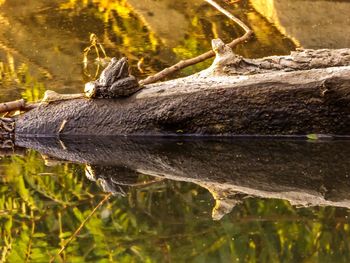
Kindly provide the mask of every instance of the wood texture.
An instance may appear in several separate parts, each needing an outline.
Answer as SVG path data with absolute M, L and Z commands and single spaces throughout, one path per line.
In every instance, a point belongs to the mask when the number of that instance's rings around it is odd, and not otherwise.
M 345 136 L 350 134 L 350 49 L 339 50 L 306 50 L 294 52 L 290 56 L 272 57 L 254 60 L 242 58 L 231 53 L 218 54 L 212 66 L 200 73 L 184 78 L 148 85 L 131 97 L 113 100 L 95 99 L 91 100 L 85 99 L 54 102 L 39 107 L 18 117 L 16 121 L 16 136 L 96 135 L 266 135 L 304 135 L 312 133 L 341 135 Z M 59 129 L 64 121 L 65 129 Z

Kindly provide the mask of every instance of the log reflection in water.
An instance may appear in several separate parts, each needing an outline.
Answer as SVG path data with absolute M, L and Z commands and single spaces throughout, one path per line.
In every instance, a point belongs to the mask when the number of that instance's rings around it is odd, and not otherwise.
M 54 139 L 17 138 L 17 145 L 34 149 L 44 154 L 52 157 L 80 163 L 88 163 L 89 178 L 102 182 L 102 186 L 105 191 L 125 194 L 128 188 L 136 183 L 139 174 L 143 174 L 161 178 L 195 183 L 209 190 L 217 202 L 213 210 L 213 219 L 219 219 L 225 214 L 231 211 L 234 206 L 247 196 L 284 199 L 297 206 L 334 206 L 350 208 L 350 163 L 346 161 L 350 153 L 350 141 L 318 141 L 250 139 L 223 139 L 219 140 L 185 139 L 125 138 L 111 138 L 102 140 L 97 138 L 75 138 L 61 138 L 60 142 Z

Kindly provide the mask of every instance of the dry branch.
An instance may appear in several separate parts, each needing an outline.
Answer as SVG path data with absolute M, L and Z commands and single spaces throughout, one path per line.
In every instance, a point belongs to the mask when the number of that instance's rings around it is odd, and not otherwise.
M 183 60 L 180 61 L 174 65 L 170 67 L 166 68 L 159 72 L 154 75 L 150 76 L 145 79 L 140 81 L 140 85 L 145 85 L 153 83 L 163 79 L 168 76 L 186 67 L 191 66 L 204 61 L 215 56 L 215 52 L 211 50 L 191 59 Z M 223 8 L 214 1 L 210 0 L 204 0 L 236 23 L 241 27 L 242 27 L 245 32 L 246 33 L 242 36 L 233 40 L 233 41 L 227 44 L 228 46 L 232 48 L 237 45 L 247 40 L 251 37 L 253 33 L 248 26 L 247 26 L 239 19 Z
M 28 111 L 35 108 L 40 104 L 36 103 L 26 103 L 25 100 L 21 99 L 19 100 L 2 103 L 0 103 L 0 113 L 9 113 L 15 111 Z
M 3 103 L 0 104 L 0 113 L 4 113 L 13 111 L 18 110 L 19 110 L 25 107 L 25 101 L 22 99 L 18 100 L 9 102 Z

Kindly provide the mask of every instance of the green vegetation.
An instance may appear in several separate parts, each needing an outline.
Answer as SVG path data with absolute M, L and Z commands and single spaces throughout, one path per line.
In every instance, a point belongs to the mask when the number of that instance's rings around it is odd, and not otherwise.
M 128 57 L 135 73 L 140 77 L 145 77 L 175 63 L 180 60 L 190 58 L 201 54 L 211 49 L 211 39 L 219 37 L 228 42 L 242 35 L 241 29 L 226 17 L 201 1 L 194 1 L 189 7 L 187 1 L 177 1 L 176 5 L 173 1 L 165 0 L 158 2 L 137 3 L 128 0 L 118 1 L 91 0 L 87 1 L 77 0 L 70 0 L 60 6 L 61 10 L 67 11 L 70 16 L 77 16 L 87 13 L 106 24 L 103 32 L 95 32 L 105 45 L 107 53 L 114 57 L 123 54 Z M 274 27 L 269 24 L 259 15 L 253 12 L 246 1 L 237 2 L 236 4 L 232 4 L 234 13 L 239 15 L 247 24 L 254 24 L 254 30 L 259 37 L 252 40 L 245 47 L 240 46 L 235 49 L 236 52 L 248 57 L 257 57 L 275 54 L 285 54 L 294 48 L 294 44 L 279 33 Z M 203 69 L 210 65 L 210 60 L 184 70 L 180 75 L 188 75 Z M 152 16 L 164 13 L 164 18 L 172 17 L 171 26 L 178 27 L 170 29 L 159 24 L 165 24 L 163 20 L 156 21 Z M 144 60 L 144 72 L 140 72 L 135 66 L 140 59 Z M 180 30 L 185 32 L 176 33 Z
M 13 100 L 23 97 L 28 101 L 36 101 L 40 99 L 45 91 L 45 85 L 30 74 L 29 68 L 27 64 L 23 63 L 16 65 L 13 57 L 8 54 L 6 62 L 0 61 L 0 102 L 4 101 Z
M 348 262 L 350 258 L 350 232 L 348 214 L 344 209 L 329 208 L 318 208 L 298 209 L 281 200 L 245 199 L 243 203 L 234 208 L 233 212 L 219 221 L 212 221 L 210 214 L 213 206 L 213 201 L 209 193 L 198 186 L 192 184 L 169 181 L 162 181 L 155 184 L 130 189 L 126 197 L 112 196 L 90 219 L 84 226 L 82 230 L 63 253 L 62 258 L 58 257 L 54 261 L 82 262 L 235 262 Z M 5 157 L 1 162 L 0 171 L 1 176 L 0 193 L 0 254 L 3 262 L 46 262 L 58 252 L 72 234 L 100 201 L 105 196 L 94 182 L 89 181 L 85 178 L 83 166 L 66 163 L 46 167 L 43 160 L 35 151 L 30 151 L 24 156 Z M 152 180 L 144 177 L 138 180 Z

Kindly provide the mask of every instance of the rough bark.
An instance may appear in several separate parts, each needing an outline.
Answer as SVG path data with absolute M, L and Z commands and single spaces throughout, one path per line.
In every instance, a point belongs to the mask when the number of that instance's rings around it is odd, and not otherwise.
M 312 142 L 300 140 L 262 140 L 222 139 L 208 140 L 192 139 L 130 138 L 91 138 L 79 137 L 58 139 L 52 138 L 21 138 L 16 141 L 17 146 L 32 148 L 48 156 L 67 161 L 89 164 L 91 170 L 88 178 L 93 180 L 102 179 L 104 183 L 104 189 L 113 192 L 126 191 L 125 186 L 134 184 L 138 174 L 152 175 L 158 178 L 163 178 L 194 183 L 207 188 L 213 195 L 217 202 L 213 216 L 217 219 L 229 210 L 246 195 L 267 198 L 278 198 L 287 200 L 294 205 L 306 206 L 311 205 L 325 205 L 345 207 L 350 208 L 350 163 L 345 161 L 350 153 L 350 141 L 324 141 Z
M 208 135 L 303 135 L 313 133 L 338 135 L 345 136 L 350 134 L 350 49 L 330 50 L 307 50 L 294 52 L 289 56 L 264 58 L 255 60 L 245 59 L 223 49 L 223 54 L 219 48 L 214 64 L 204 71 L 190 77 L 149 85 L 129 98 L 110 100 L 99 99 L 89 100 L 85 99 L 55 102 L 37 108 L 19 117 L 16 121 L 16 136 L 98 135 L 166 135 L 185 134 Z

